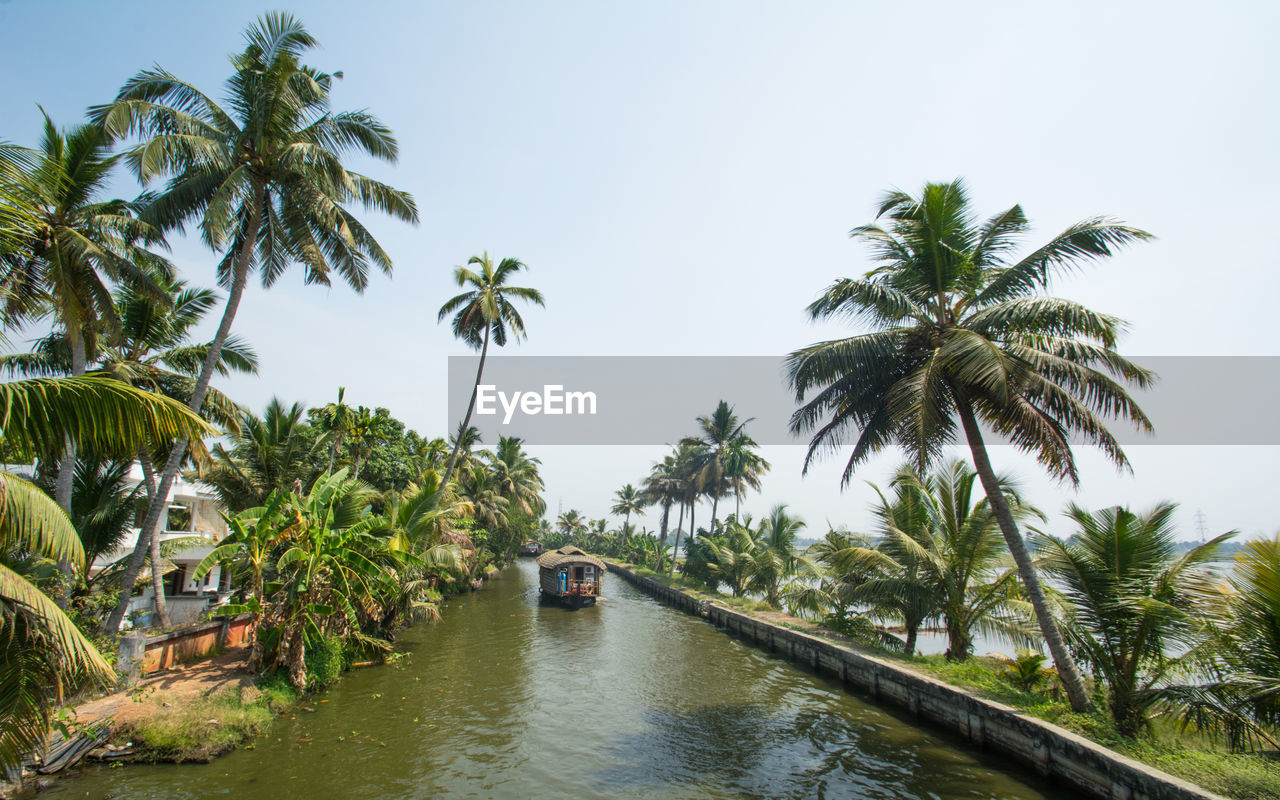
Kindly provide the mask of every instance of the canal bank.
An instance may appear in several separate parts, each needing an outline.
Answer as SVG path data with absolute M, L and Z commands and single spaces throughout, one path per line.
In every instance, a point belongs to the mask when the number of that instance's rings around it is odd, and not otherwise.
M 487 583 L 483 591 L 448 602 L 442 625 L 410 627 L 399 640 L 405 656 L 392 665 L 350 673 L 311 707 L 277 719 L 261 738 L 209 765 L 132 765 L 115 769 L 95 765 L 56 785 L 47 796 L 124 799 L 233 797 L 237 800 L 278 800 L 282 797 L 481 798 L 601 797 L 636 798 L 891 798 L 1059 800 L 1074 796 L 1021 769 L 1008 769 L 1000 757 L 965 748 L 847 692 L 838 680 L 802 670 L 722 633 L 693 616 L 676 613 L 613 574 L 606 576 L 603 598 L 594 606 L 574 611 L 539 602 L 535 565 L 525 560 Z
M 872 700 L 906 710 L 911 717 L 962 737 L 978 750 L 1011 757 L 1040 774 L 1089 797 L 1105 800 L 1224 800 L 1220 796 L 1114 752 L 1083 737 L 999 703 L 982 698 L 875 656 L 744 614 L 639 575 L 620 564 L 610 563 L 610 571 L 649 595 L 688 614 L 704 618 L 718 628 L 790 661 L 838 678 L 843 683 L 867 694 Z

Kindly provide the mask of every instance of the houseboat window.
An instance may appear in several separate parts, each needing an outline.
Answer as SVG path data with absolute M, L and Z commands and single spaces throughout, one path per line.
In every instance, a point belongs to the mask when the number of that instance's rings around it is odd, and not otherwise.
M 584 567 L 574 567 L 574 581 L 580 581 L 584 579 Z

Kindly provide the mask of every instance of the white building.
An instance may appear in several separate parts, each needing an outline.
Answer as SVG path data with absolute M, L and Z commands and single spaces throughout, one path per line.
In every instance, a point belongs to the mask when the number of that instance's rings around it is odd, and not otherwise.
M 208 486 L 178 478 L 171 489 L 161 528 L 161 543 L 172 543 L 174 548 L 165 559 L 164 589 L 168 613 L 174 625 L 196 621 L 203 612 L 227 602 L 229 578 L 217 565 L 199 582 L 193 577 L 197 565 L 228 532 L 216 495 Z M 132 598 L 126 625 L 147 623 L 154 610 L 154 590 L 149 582 L 141 594 Z M 121 559 L 127 559 L 136 546 L 141 529 L 134 527 L 131 535 L 114 551 L 95 560 L 91 568 L 96 573 Z M 143 481 L 143 472 L 135 462 L 128 480 L 134 487 Z

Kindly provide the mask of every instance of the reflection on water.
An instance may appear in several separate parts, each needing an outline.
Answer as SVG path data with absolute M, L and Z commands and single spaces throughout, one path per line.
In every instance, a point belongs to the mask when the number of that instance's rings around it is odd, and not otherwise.
M 401 664 L 355 671 L 306 711 L 281 718 L 253 750 L 240 750 L 210 765 L 86 767 L 80 776 L 62 781 L 48 794 L 66 798 L 187 798 L 234 797 L 238 800 L 280 800 L 287 797 L 398 798 L 508 798 L 615 797 L 629 798 L 1063 798 L 1025 774 L 1001 772 L 995 762 L 847 694 L 841 687 L 719 633 L 704 622 L 663 607 L 615 577 L 606 577 L 605 596 L 596 606 L 571 611 L 538 602 L 536 565 L 525 560 L 473 595 L 456 598 L 444 612 L 444 624 L 408 630 L 399 645 L 411 655 Z

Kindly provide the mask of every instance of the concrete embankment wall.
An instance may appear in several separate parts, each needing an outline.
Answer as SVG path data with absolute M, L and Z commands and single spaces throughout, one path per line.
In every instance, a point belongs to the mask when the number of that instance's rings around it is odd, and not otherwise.
M 625 567 L 610 563 L 609 571 L 662 602 L 706 619 L 719 628 L 748 640 L 791 661 L 837 677 L 878 701 L 902 708 L 921 721 L 959 735 L 980 749 L 1009 756 L 1040 773 L 1089 797 L 1116 800 L 1222 800 L 1220 796 L 1118 754 L 1069 731 L 996 702 L 979 697 L 888 661 L 794 630 L 770 624 L 640 576 Z
M 251 630 L 250 616 L 246 614 L 231 618 L 222 618 L 179 629 L 174 631 L 150 636 L 141 632 L 131 633 L 122 638 L 118 654 L 117 669 L 124 676 L 133 678 L 170 668 L 175 665 L 200 658 L 220 649 L 237 646 L 248 640 Z

